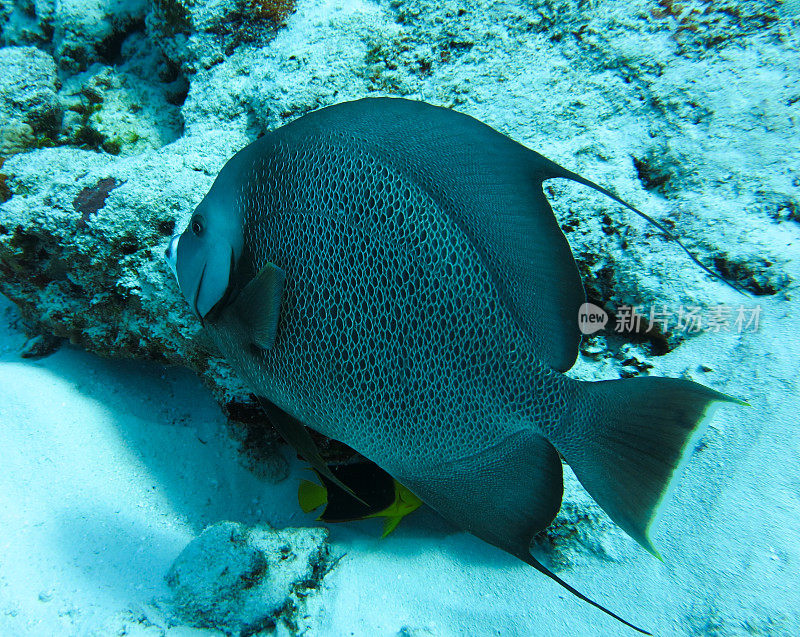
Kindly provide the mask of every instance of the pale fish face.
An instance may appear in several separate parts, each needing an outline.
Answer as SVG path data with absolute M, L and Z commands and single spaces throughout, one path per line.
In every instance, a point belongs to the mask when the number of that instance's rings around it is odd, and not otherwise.
M 236 215 L 224 210 L 213 203 L 212 191 L 196 209 L 186 229 L 182 234 L 173 236 L 165 252 L 165 256 L 177 279 L 182 292 L 196 316 L 202 320 L 226 297 L 242 247 L 241 225 L 237 223 Z

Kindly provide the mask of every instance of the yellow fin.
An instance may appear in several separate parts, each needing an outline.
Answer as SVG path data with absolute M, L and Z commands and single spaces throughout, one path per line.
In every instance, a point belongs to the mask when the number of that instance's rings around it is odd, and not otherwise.
M 403 515 L 407 515 L 421 506 L 423 502 L 405 486 L 396 481 L 395 481 L 398 505 Z
M 301 480 L 298 490 L 298 501 L 300 506 L 304 513 L 308 513 L 322 505 L 327 503 L 327 491 L 323 486 L 307 480 Z
M 383 539 L 390 534 L 398 525 L 403 518 L 417 509 L 422 504 L 421 500 L 404 486 L 395 480 L 395 501 L 384 510 L 367 517 L 386 517 L 382 537 Z
M 384 523 L 384 526 L 381 538 L 385 538 L 397 527 L 399 523 L 402 519 L 402 516 L 397 516 L 393 517 L 387 517 Z

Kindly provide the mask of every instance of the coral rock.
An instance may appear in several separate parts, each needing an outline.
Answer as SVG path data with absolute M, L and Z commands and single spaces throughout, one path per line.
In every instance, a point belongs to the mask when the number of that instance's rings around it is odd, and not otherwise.
M 0 50 L 0 66 L 3 70 L 0 76 L 0 126 L 7 127 L 15 121 L 20 121 L 30 126 L 35 133 L 53 134 L 60 126 L 61 112 L 59 100 L 56 94 L 57 86 L 56 66 L 52 57 L 34 47 L 7 47 Z
M 178 621 L 197 627 L 212 628 L 231 634 L 246 634 L 274 628 L 280 623 L 292 630 L 296 628 L 295 616 L 305 597 L 316 588 L 327 570 L 327 530 L 316 528 L 276 530 L 267 526 L 248 527 L 232 522 L 220 522 L 208 528 L 185 548 L 170 568 L 166 580 L 174 595 L 171 605 Z

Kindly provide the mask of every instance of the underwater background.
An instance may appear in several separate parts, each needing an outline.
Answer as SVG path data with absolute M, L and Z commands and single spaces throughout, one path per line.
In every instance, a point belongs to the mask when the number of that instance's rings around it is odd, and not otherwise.
M 248 390 L 224 362 L 210 353 L 162 255 L 171 235 L 183 228 L 226 160 L 256 137 L 319 107 L 368 96 L 403 96 L 466 112 L 554 161 L 609 188 L 671 229 L 710 268 L 748 291 L 745 297 L 708 276 L 653 227 L 596 192 L 562 180 L 547 181 L 545 191 L 575 256 L 590 301 L 609 317 L 605 328 L 584 337 L 573 377 L 594 380 L 650 375 L 688 378 L 749 402 L 751 408 L 721 406 L 677 479 L 653 537 L 665 561 L 655 560 L 609 520 L 565 466 L 565 500 L 555 522 L 533 543 L 534 555 L 577 589 L 657 635 L 800 635 L 800 363 L 797 281 L 800 274 L 800 3 L 796 0 L 554 0 L 460 1 L 188 0 L 0 0 L 0 403 L 0 635 L 619 635 L 628 630 L 518 560 L 451 526 L 424 506 L 383 540 L 380 519 L 326 526 L 299 508 L 296 490 L 309 471 L 268 427 Z M 321 440 L 328 458 L 348 456 L 342 446 Z

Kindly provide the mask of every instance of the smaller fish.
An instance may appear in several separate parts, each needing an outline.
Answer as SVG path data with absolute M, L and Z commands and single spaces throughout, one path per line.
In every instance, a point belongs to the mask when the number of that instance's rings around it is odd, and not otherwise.
M 355 499 L 325 475 L 313 468 L 323 485 L 307 480 L 301 481 L 298 492 L 298 501 L 303 511 L 307 513 L 325 504 L 325 508 L 317 519 L 331 523 L 350 521 L 376 517 L 386 517 L 382 537 L 388 536 L 398 525 L 403 518 L 419 508 L 422 501 L 374 463 L 366 461 L 328 466 L 335 477 L 352 488 L 361 497 L 360 501 Z

